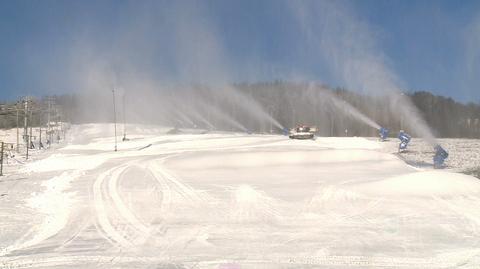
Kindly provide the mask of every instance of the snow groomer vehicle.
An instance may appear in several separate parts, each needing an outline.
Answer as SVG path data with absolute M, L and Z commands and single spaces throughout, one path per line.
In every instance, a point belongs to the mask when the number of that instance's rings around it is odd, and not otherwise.
M 289 137 L 291 139 L 315 139 L 315 135 L 316 129 L 317 128 L 313 127 L 302 125 L 303 126 L 299 126 L 290 130 Z

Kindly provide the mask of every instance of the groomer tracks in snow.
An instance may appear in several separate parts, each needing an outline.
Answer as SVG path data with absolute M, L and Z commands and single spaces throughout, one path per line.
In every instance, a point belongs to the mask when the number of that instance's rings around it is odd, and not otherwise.
M 473 268 L 480 263 L 480 252 L 477 239 L 480 235 L 480 183 L 476 178 L 447 171 L 434 171 L 429 168 L 418 168 L 406 163 L 384 147 L 383 143 L 363 138 L 318 138 L 314 141 L 293 141 L 284 136 L 225 133 L 165 135 L 168 129 L 149 126 L 131 126 L 130 141 L 119 143 L 119 152 L 112 152 L 114 140 L 108 125 L 92 125 L 74 126 L 69 143 L 49 156 L 28 163 L 0 182 L 0 192 L 9 194 L 1 197 L 0 240 L 0 268 L 207 268 L 332 268 L 382 268 L 386 267 L 419 268 Z

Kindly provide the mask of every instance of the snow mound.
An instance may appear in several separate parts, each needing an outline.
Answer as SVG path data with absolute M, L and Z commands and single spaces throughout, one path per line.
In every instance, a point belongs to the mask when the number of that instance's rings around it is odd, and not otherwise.
M 357 185 L 355 189 L 363 193 L 374 195 L 403 196 L 405 195 L 422 196 L 440 196 L 463 195 L 471 194 L 480 192 L 480 180 L 471 176 L 462 174 L 439 171 L 427 171 L 421 172 L 411 173 L 404 175 L 387 178 L 388 179 L 373 182 L 365 183 Z

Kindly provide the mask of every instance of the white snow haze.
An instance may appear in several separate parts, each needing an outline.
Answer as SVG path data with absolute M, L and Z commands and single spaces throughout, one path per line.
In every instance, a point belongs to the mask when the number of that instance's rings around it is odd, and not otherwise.
M 20 9 L 18 27 L 3 27 L 5 13 L 0 2 L 0 33 L 23 33 L 24 26 L 31 31 L 17 38 L 47 43 L 52 50 L 40 56 L 35 44 L 9 43 L 10 37 L 2 34 L 2 41 L 33 63 L 30 67 L 39 78 L 37 96 L 20 96 L 14 101 L 0 104 L 0 269 L 40 268 L 251 269 L 376 268 L 430 269 L 445 268 L 480 268 L 480 104 L 457 101 L 436 91 L 411 91 L 415 80 L 404 74 L 397 58 L 384 45 L 383 26 L 367 19 L 372 5 L 405 5 L 402 1 L 286 0 L 180 0 L 24 1 L 2 0 Z M 477 89 L 480 63 L 480 16 L 465 23 L 462 43 L 463 75 L 462 88 Z M 0 89 L 6 76 L 23 72 L 26 80 L 34 74 L 13 64 L 5 69 L 0 62 Z M 421 5 L 433 9 L 445 1 L 410 1 L 406 11 Z M 54 26 L 42 31 L 40 18 Z M 402 130 L 411 135 L 407 140 L 395 136 Z M 405 46 L 417 48 L 415 42 L 405 41 Z M 356 5 L 370 9 L 368 15 Z M 386 138 L 383 127 L 391 132 Z M 49 58 L 38 65 L 34 61 Z

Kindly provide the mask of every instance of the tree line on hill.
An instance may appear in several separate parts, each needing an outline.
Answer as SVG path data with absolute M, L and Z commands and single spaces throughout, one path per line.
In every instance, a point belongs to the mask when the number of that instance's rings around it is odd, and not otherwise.
M 390 97 L 364 94 L 340 88 L 331 88 L 321 85 L 277 81 L 261 83 L 243 83 L 230 86 L 236 93 L 227 98 L 215 91 L 205 90 L 205 86 L 193 86 L 190 91 L 183 91 L 183 95 L 174 91 L 167 94 L 146 97 L 139 93 L 131 93 L 117 97 L 116 105 L 117 113 L 117 121 L 126 121 L 132 123 L 145 123 L 174 125 L 181 128 L 199 128 L 223 130 L 234 130 L 240 127 L 253 132 L 279 133 L 284 131 L 266 118 L 271 117 L 284 127 L 291 128 L 300 125 L 309 125 L 316 126 L 320 136 L 378 136 L 378 130 L 360 120 L 357 114 L 361 114 L 382 126 L 389 128 L 393 134 L 404 128 L 408 132 L 408 119 L 392 110 Z M 437 137 L 468 138 L 480 138 L 480 103 L 462 103 L 449 98 L 423 91 L 406 94 Z M 106 94 L 79 93 L 37 98 L 31 100 L 30 109 L 27 113 L 29 123 L 33 125 L 46 124 L 48 117 L 52 121 L 67 121 L 75 124 L 97 122 L 113 122 L 113 106 L 111 91 L 105 90 Z M 0 105 L 0 128 L 16 128 L 18 119 L 22 127 L 25 114 L 24 101 L 6 102 Z M 345 109 L 339 109 L 338 104 L 332 105 L 339 100 L 346 103 Z M 181 96 L 175 100 L 175 95 Z M 247 101 L 249 106 L 243 105 Z

